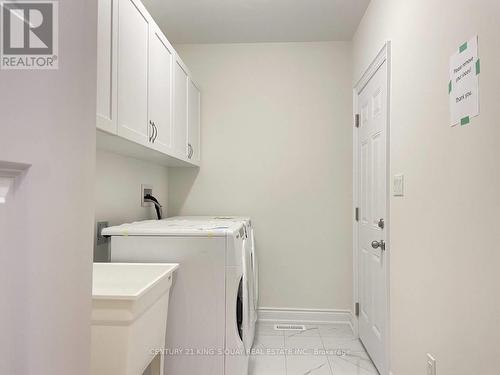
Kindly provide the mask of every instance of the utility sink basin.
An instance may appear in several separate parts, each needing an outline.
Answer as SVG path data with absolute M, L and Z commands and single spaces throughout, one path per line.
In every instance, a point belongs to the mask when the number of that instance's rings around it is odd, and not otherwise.
M 141 375 L 154 359 L 159 361 L 158 372 L 163 370 L 163 359 L 168 310 L 169 292 L 172 282 L 173 273 L 180 266 L 176 264 L 153 263 L 94 263 L 93 268 L 92 312 L 92 360 L 91 375 Z

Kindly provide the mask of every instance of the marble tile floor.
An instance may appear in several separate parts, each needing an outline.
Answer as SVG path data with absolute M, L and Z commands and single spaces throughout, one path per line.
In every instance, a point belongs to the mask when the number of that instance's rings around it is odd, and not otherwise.
M 354 335 L 351 328 L 348 324 L 305 324 L 306 331 L 277 331 L 273 329 L 276 323 L 266 322 L 258 322 L 256 336 L 249 366 L 249 375 L 379 375 L 367 354 L 361 343 Z

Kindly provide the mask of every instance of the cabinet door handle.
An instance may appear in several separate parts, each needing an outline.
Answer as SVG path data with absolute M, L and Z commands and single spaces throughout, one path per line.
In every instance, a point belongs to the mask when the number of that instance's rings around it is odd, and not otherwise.
M 152 122 L 153 130 L 153 134 L 152 143 L 155 143 L 156 139 L 158 135 L 158 130 L 154 122 Z
M 154 133 L 154 131 L 153 124 L 151 120 L 149 120 L 149 126 L 148 130 L 149 134 L 149 142 L 152 142 L 153 137 Z
M 191 159 L 193 154 L 193 148 L 191 144 L 189 142 L 188 145 L 188 158 Z

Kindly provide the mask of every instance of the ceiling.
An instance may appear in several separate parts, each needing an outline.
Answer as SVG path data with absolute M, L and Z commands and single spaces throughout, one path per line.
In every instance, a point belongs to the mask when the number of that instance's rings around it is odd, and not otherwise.
M 324 41 L 346 41 L 351 39 L 367 7 L 370 0 L 143 0 L 143 2 L 172 43 L 234 43 Z

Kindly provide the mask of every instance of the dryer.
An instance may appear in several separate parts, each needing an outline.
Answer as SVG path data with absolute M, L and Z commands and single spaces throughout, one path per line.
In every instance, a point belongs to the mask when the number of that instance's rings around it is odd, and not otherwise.
M 259 286 L 258 282 L 259 278 L 258 269 L 258 260 L 256 251 L 254 231 L 251 218 L 243 216 L 175 216 L 165 220 L 181 223 L 185 222 L 212 223 L 215 225 L 219 224 L 224 225 L 228 223 L 242 223 L 245 225 L 246 235 L 247 261 L 251 270 L 248 274 L 248 282 L 251 288 L 249 291 L 252 303 L 250 308 L 247 331 L 249 336 L 248 339 L 252 346 L 253 345 L 258 315 Z
M 120 225 L 104 229 L 102 234 L 111 237 L 111 262 L 173 262 L 182 264 L 182 269 L 174 277 L 171 293 L 169 309 L 169 324 L 166 336 L 165 355 L 165 375 L 247 375 L 251 335 L 248 330 L 250 318 L 251 294 L 246 273 L 248 266 L 245 257 L 248 248 L 245 227 L 242 222 L 216 222 L 198 221 L 153 220 Z

